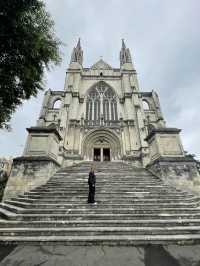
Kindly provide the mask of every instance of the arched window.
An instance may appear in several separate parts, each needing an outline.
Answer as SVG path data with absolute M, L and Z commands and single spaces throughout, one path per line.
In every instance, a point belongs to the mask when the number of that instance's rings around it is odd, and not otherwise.
M 55 101 L 53 105 L 53 109 L 60 109 L 62 101 L 59 99 Z
M 150 110 L 150 106 L 149 103 L 145 100 L 141 101 L 143 102 L 143 109 L 146 110 Z
M 102 118 L 105 122 L 112 121 L 117 121 L 118 119 L 117 108 L 117 104 L 116 95 L 112 88 L 110 88 L 107 84 L 103 82 L 99 82 L 98 84 L 91 89 L 87 97 L 86 104 L 86 118 L 87 120 L 94 121 L 95 124 L 99 124 L 101 119 Z

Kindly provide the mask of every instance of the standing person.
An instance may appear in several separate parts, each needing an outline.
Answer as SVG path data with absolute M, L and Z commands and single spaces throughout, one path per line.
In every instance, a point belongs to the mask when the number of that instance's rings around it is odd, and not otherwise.
M 89 187 L 88 202 L 89 203 L 95 203 L 95 191 L 96 177 L 94 173 L 94 169 L 92 166 L 91 169 L 89 173 L 88 183 Z

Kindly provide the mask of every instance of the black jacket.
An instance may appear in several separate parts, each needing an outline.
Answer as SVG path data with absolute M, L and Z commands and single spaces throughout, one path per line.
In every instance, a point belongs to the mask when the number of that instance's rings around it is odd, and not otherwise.
M 95 172 L 90 172 L 89 175 L 88 181 L 88 185 L 96 186 L 95 185 L 96 181 L 96 177 L 94 173 Z

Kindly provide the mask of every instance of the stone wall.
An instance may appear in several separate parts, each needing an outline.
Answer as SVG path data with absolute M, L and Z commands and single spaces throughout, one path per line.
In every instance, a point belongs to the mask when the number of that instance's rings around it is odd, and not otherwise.
M 154 174 L 159 177 L 166 183 L 180 189 L 200 195 L 200 176 L 198 166 L 196 161 L 191 157 L 177 158 L 178 157 L 164 158 L 161 157 L 152 163 L 147 166 L 147 169 L 151 171 Z
M 5 158 L 0 158 L 0 202 L 2 199 L 5 187 L 7 183 L 8 178 L 10 175 L 11 170 L 13 161 L 12 158 L 7 159 Z
M 52 159 L 47 157 L 20 157 L 14 159 L 11 174 L 8 180 L 6 188 L 4 192 L 3 200 L 5 200 L 9 198 L 15 197 L 20 194 L 22 194 L 34 188 L 42 185 L 46 183 L 49 179 L 60 167 L 58 163 Z

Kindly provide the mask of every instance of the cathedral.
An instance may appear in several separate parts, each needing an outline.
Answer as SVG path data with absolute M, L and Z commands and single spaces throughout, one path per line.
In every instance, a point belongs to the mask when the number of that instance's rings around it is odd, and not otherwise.
M 158 96 L 155 91 L 147 92 L 140 91 L 133 59 L 123 39 L 119 58 L 120 68 L 114 68 L 105 61 L 101 59 L 88 68 L 83 67 L 83 53 L 80 40 L 72 52 L 70 63 L 66 75 L 64 90 L 60 91 L 48 90 L 45 94 L 41 110 L 36 125 L 27 129 L 28 133 L 23 155 L 14 159 L 11 172 L 4 191 L 3 201 L 0 205 L 0 235 L 1 243 L 12 244 L 30 244 L 70 246 L 66 254 L 70 255 L 69 260 L 63 260 L 63 249 L 61 250 L 62 262 L 71 261 L 71 252 L 78 258 L 87 260 L 87 265 L 92 265 L 89 255 L 96 251 L 110 257 L 109 265 L 116 265 L 116 256 L 120 249 L 110 252 L 110 246 L 123 247 L 121 255 L 136 254 L 132 251 L 135 245 L 166 246 L 170 244 L 177 245 L 200 243 L 200 199 L 194 193 L 199 193 L 200 185 L 200 178 L 198 164 L 196 160 L 185 152 L 179 134 L 181 130 L 177 128 L 168 127 L 162 114 Z M 93 180 L 92 200 L 88 193 L 88 175 L 92 165 L 96 176 Z M 130 260 L 124 264 L 124 259 L 122 265 L 130 265 Z M 98 260 L 100 265 L 107 260 Z M 142 252 L 146 262 L 146 253 Z M 34 264 L 41 265 L 41 261 Z M 99 252 L 96 248 L 100 245 Z
M 140 91 L 134 61 L 123 39 L 119 57 L 119 68 L 114 68 L 102 59 L 87 68 L 83 66 L 83 49 L 82 51 L 80 39 L 72 51 L 70 63 L 66 72 L 64 90 L 58 91 L 49 90 L 45 92 L 43 103 L 36 126 L 27 128 L 28 135 L 23 155 L 14 159 L 12 171 L 4 194 L 5 198 L 27 191 L 46 182 L 58 169 L 86 161 L 94 162 L 121 161 L 128 163 L 135 167 L 147 168 L 163 178 L 171 177 L 175 179 L 183 176 L 187 178 L 198 176 L 198 172 L 195 160 L 185 154 L 179 134 L 181 130 L 176 128 L 167 127 L 161 109 L 158 96 L 155 91 L 147 92 Z
M 119 57 L 120 63 L 120 68 L 114 68 L 101 59 L 88 68 L 83 67 L 83 51 L 79 40 L 77 45 L 73 50 L 70 63 L 66 74 L 66 78 L 64 87 L 64 91 L 53 91 L 49 90 L 45 94 L 43 105 L 37 124 L 37 128 L 28 129 L 31 137 L 25 150 L 25 154 L 31 154 L 38 153 L 45 143 L 45 138 L 41 135 L 35 135 L 39 128 L 56 128 L 60 137 L 52 143 L 52 151 L 50 155 L 64 166 L 66 161 L 70 159 L 100 161 L 131 160 L 138 166 L 145 166 L 149 160 L 149 145 L 145 139 L 152 128 L 165 128 L 165 123 L 156 92 L 140 92 L 137 75 L 131 56 L 130 51 L 126 46 L 123 39 Z M 180 153 L 183 149 L 180 145 Z

